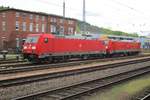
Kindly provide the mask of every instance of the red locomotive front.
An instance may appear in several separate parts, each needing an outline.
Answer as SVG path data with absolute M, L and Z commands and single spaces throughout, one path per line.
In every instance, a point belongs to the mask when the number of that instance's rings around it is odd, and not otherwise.
M 48 39 L 53 38 L 54 38 L 54 36 L 50 34 L 49 35 L 45 34 L 29 34 L 27 37 L 27 38 L 23 46 L 23 51 L 22 49 L 23 56 L 26 60 L 26 58 L 30 61 L 38 61 L 41 56 L 42 55 L 47 54 L 51 52 L 49 46 L 50 43 L 48 43 Z

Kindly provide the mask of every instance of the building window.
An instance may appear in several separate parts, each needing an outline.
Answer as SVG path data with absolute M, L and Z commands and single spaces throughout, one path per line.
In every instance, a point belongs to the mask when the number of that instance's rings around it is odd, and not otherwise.
M 4 21 L 2 21 L 2 31 L 6 31 L 6 22 Z
M 60 26 L 60 34 L 64 34 L 64 27 L 62 26 Z
M 36 24 L 36 32 L 39 32 L 39 24 Z
M 69 19 L 68 24 L 72 25 L 70 24 L 73 24 L 73 22 L 74 21 L 70 20 Z
M 60 19 L 60 23 L 63 23 L 63 19 Z
M 53 22 L 53 17 L 51 17 L 50 22 Z
M 23 13 L 22 16 L 22 17 L 24 21 L 26 17 L 26 13 Z
M 45 26 L 46 25 L 42 24 L 42 32 L 45 32 Z
M 31 13 L 30 15 L 30 20 L 34 19 L 33 18 L 33 15 Z
M 51 18 L 50 22 L 52 22 L 56 23 L 56 18 L 52 17 Z
M 70 27 L 68 29 L 68 34 L 73 34 L 73 29 L 74 28 Z
M 39 19 L 39 15 L 36 15 L 36 21 L 40 20 Z
M 50 28 L 52 33 L 55 33 L 56 31 L 56 26 L 55 25 L 51 25 Z
M 2 13 L 2 17 L 5 18 L 6 17 L 6 13 Z
M 16 17 L 19 17 L 19 12 L 16 12 Z
M 42 21 L 45 21 L 45 16 L 42 16 Z
M 31 33 L 33 30 L 33 23 L 30 23 L 29 29 Z
M 19 30 L 19 23 L 20 22 L 16 21 L 16 30 Z
M 26 31 L 26 22 L 23 22 L 22 26 L 23 28 L 22 27 L 23 31 Z

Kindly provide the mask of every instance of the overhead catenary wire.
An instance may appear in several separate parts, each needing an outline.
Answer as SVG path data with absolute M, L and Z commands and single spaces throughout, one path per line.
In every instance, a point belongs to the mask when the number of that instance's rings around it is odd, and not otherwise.
M 144 12 L 137 9 L 133 7 L 128 5 L 116 0 L 108 0 L 111 1 L 114 3 L 126 8 L 129 10 L 133 11 L 139 14 L 144 17 L 145 17 L 148 16 L 147 18 L 150 17 L 149 15 L 144 16 L 146 15 L 145 14 Z

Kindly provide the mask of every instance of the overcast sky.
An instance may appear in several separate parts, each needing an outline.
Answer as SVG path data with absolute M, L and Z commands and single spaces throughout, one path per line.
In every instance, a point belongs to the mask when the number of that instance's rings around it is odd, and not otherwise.
M 91 24 L 96 25 L 100 27 L 110 28 L 110 29 L 123 31 L 126 32 L 137 32 L 142 35 L 146 35 L 150 33 L 150 0 L 85 0 L 86 2 L 86 21 Z M 13 7 L 15 8 L 33 11 L 43 12 L 60 15 L 63 15 L 63 0 L 0 0 L 0 5 Z M 82 10 L 83 0 L 65 0 L 66 6 L 66 17 L 76 18 L 77 19 L 82 20 Z

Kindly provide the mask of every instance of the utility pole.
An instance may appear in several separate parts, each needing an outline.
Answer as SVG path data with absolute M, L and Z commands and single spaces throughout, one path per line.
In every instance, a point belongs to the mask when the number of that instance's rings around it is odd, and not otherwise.
M 65 19 L 65 0 L 63 0 L 63 16 Z
M 85 0 L 83 0 L 83 22 L 85 22 Z
M 65 0 L 63 0 L 63 35 L 65 35 Z
M 83 32 L 87 31 L 86 30 L 85 21 L 86 23 L 85 14 L 86 14 L 85 7 L 85 0 L 83 0 Z

